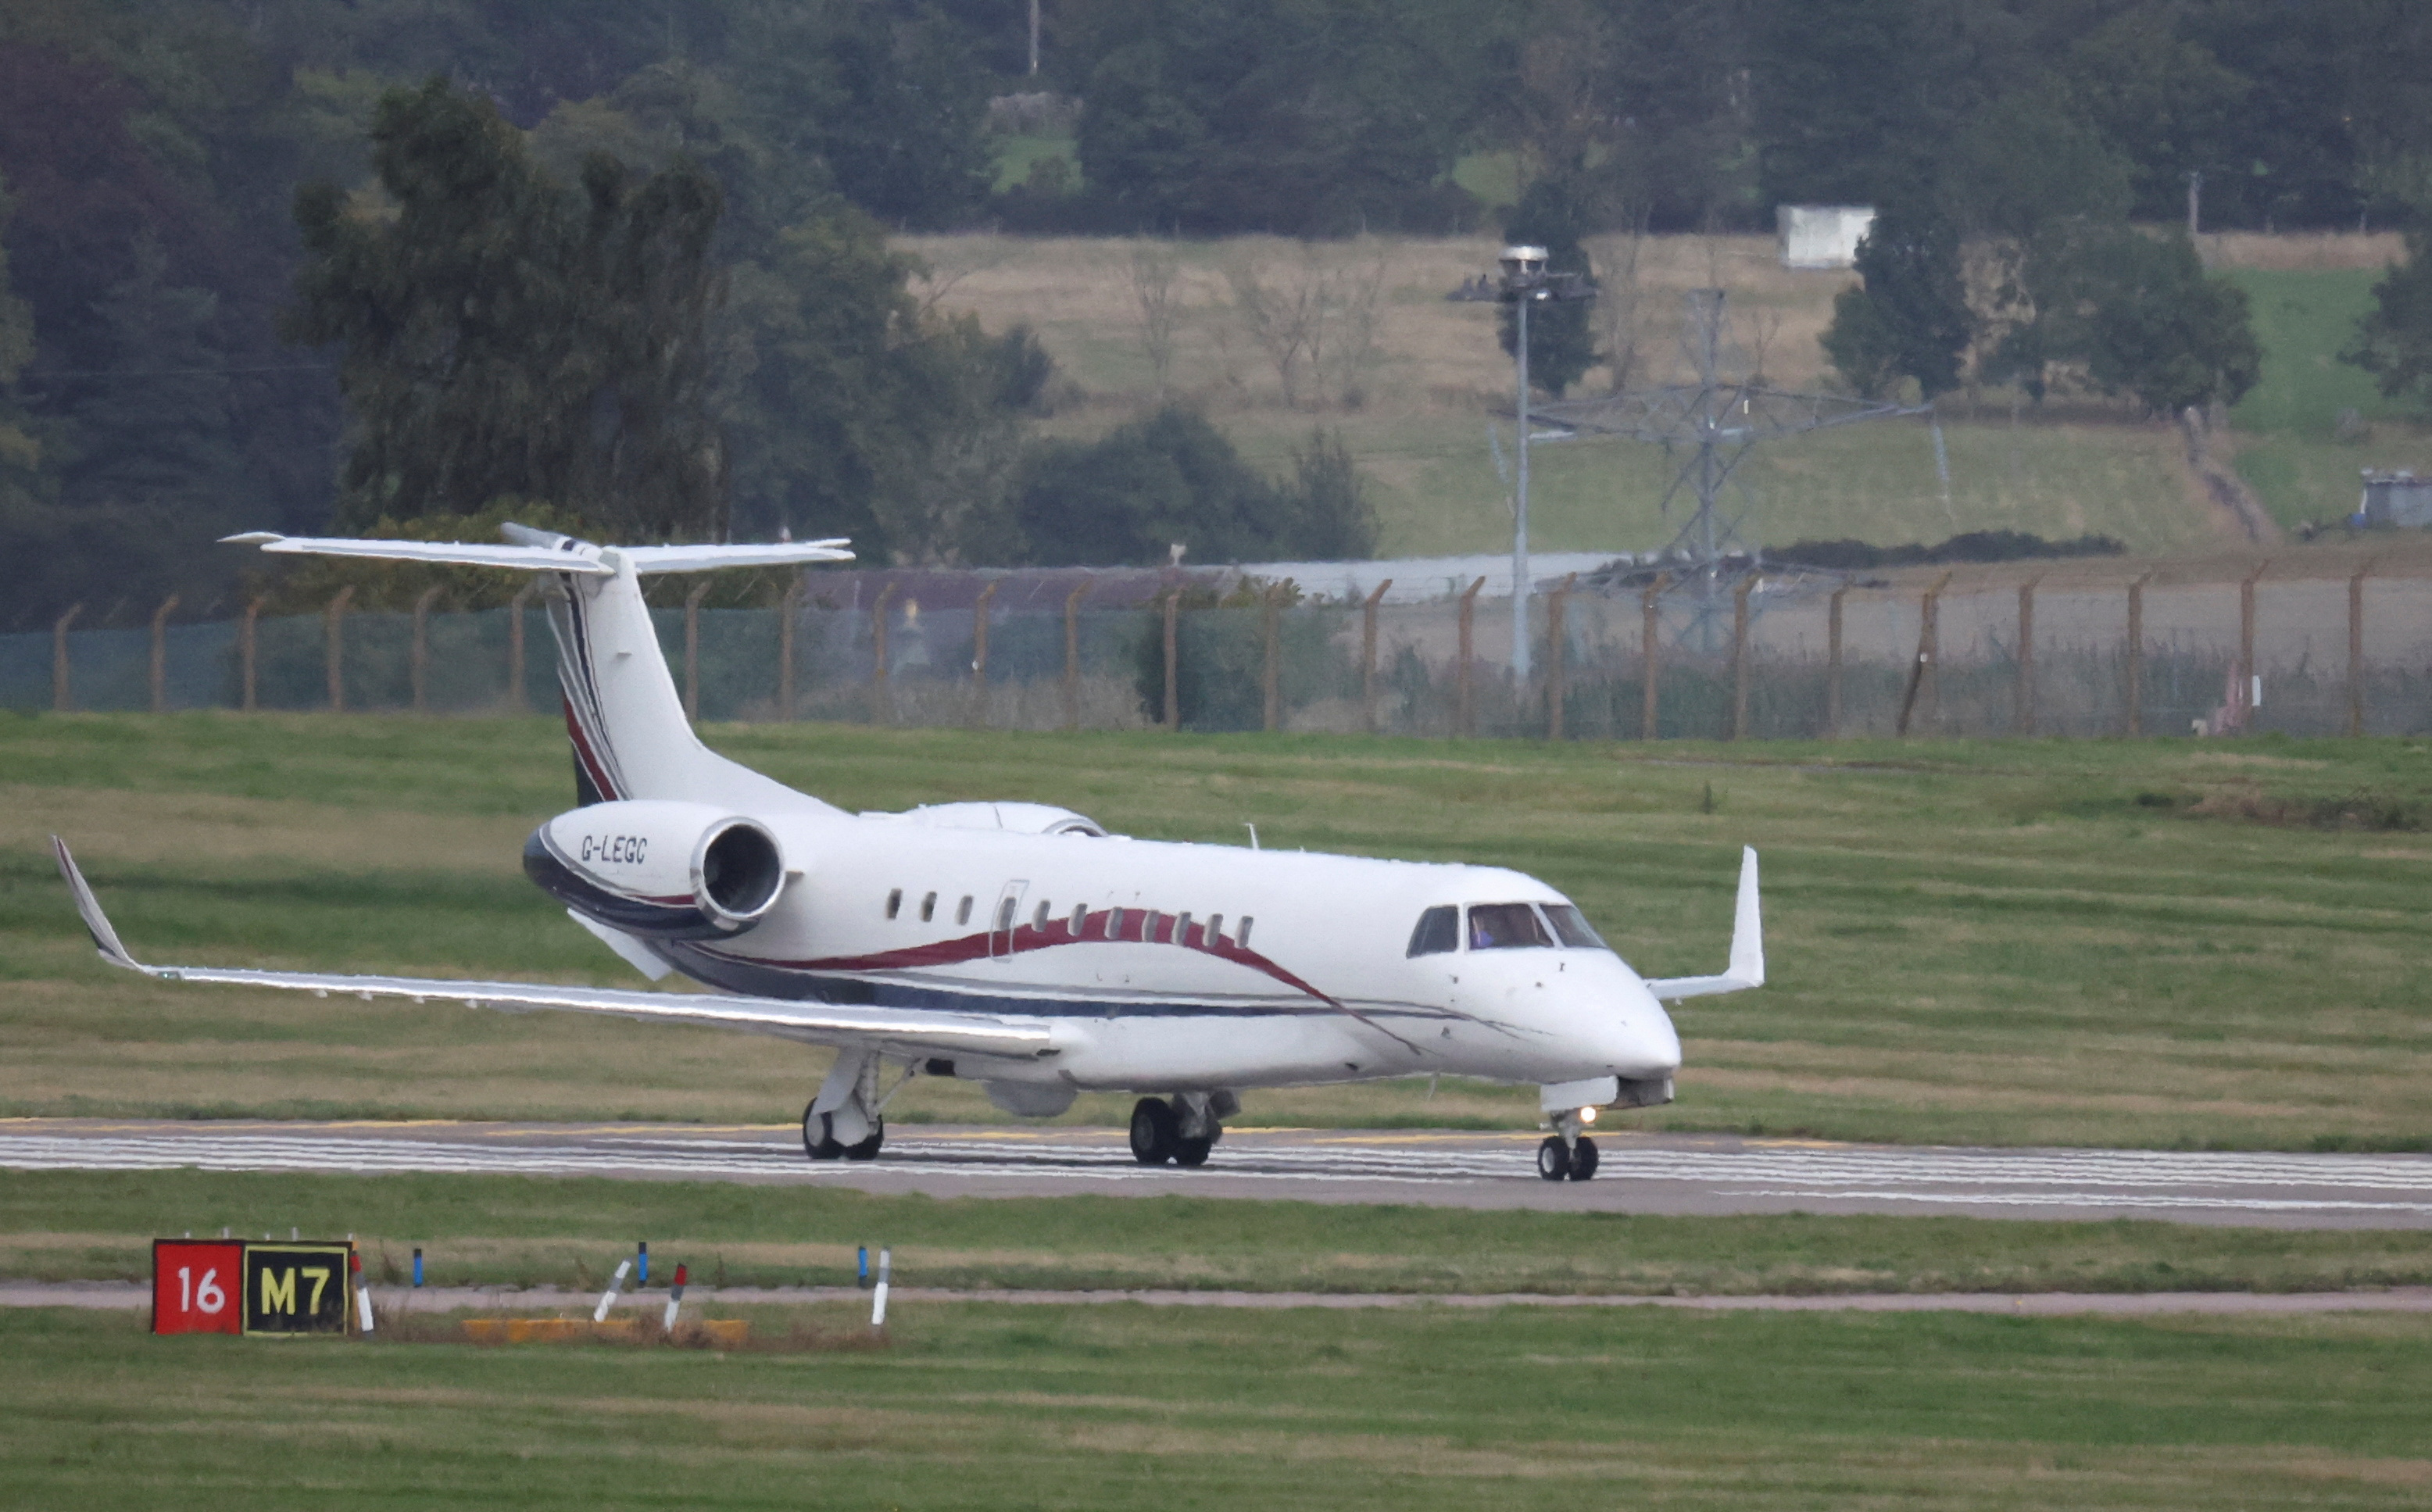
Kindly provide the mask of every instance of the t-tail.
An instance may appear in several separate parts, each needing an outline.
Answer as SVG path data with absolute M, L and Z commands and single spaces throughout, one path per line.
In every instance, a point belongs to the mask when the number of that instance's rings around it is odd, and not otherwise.
M 782 809 L 817 801 L 708 750 L 690 727 L 641 590 L 641 577 L 660 573 L 851 561 L 844 540 L 741 545 L 607 546 L 509 523 L 502 545 L 290 537 L 261 531 L 225 538 L 274 553 L 412 562 L 438 565 L 490 566 L 549 574 L 548 600 L 581 799 L 585 803 L 629 799 L 687 799 Z

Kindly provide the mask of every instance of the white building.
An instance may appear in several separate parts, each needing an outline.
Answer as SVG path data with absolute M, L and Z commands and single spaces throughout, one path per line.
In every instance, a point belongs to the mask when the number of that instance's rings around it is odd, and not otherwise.
M 1776 207 L 1781 263 L 1791 269 L 1835 270 L 1852 268 L 1859 242 L 1869 229 L 1877 212 L 1872 206 L 1782 206 Z

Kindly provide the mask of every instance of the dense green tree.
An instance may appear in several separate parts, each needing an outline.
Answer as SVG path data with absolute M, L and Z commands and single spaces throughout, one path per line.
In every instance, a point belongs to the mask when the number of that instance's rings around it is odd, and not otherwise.
M 1886 394 L 1902 377 L 1916 380 L 1925 400 L 1959 386 L 1963 358 L 1973 336 L 1973 320 L 1967 302 L 1959 238 L 1953 225 L 1935 210 L 1891 206 L 1881 211 L 1857 250 L 1856 267 L 1863 282 L 1836 297 L 1834 320 L 1821 340 L 1827 354 L 1841 376 L 1861 395 L 1872 397 Z
M 1374 549 L 1374 522 L 1354 465 L 1339 440 L 1317 435 L 1296 457 L 1293 482 L 1279 486 L 1244 462 L 1224 433 L 1194 411 L 1172 407 L 1122 427 L 1096 443 L 1048 442 L 1025 460 L 1011 496 L 1025 561 L 1053 565 L 1152 564 L 1167 561 L 1172 546 L 1183 546 L 1193 563 L 1216 563 L 1289 558 L 1334 559 L 1364 556 Z
M 439 80 L 383 97 L 373 126 L 374 162 L 394 215 L 368 214 L 326 181 L 299 191 L 296 214 L 309 251 L 289 328 L 295 340 L 341 348 L 340 381 L 354 415 L 343 508 L 353 520 L 477 511 L 502 493 L 547 499 L 633 538 L 715 534 L 722 528 L 723 462 L 708 417 L 707 320 L 721 289 L 708 255 L 720 204 L 716 182 L 684 161 L 638 181 L 605 154 L 585 162 L 579 194 L 541 169 L 493 105 Z
M 1591 262 L 1580 239 L 1592 227 L 1583 194 L 1576 180 L 1540 179 L 1526 189 L 1503 226 L 1506 244 L 1544 246 L 1549 272 L 1592 276 Z M 1534 303 L 1529 312 L 1530 384 L 1559 398 L 1601 359 L 1596 349 L 1588 300 L 1570 299 Z M 1517 353 L 1517 315 L 1508 303 L 1499 311 L 1498 338 L 1507 354 Z
M 2340 360 L 2372 373 L 2381 393 L 2391 398 L 2412 394 L 2432 405 L 2432 231 L 2418 229 L 2407 236 L 2406 260 L 2390 265 L 2373 290 L 2373 307 L 2360 317 L 2354 335 L 2339 354 Z
M 2073 272 L 2075 301 L 2058 332 L 2065 350 L 2084 362 L 2090 381 L 2104 394 L 2132 395 L 2150 412 L 2166 414 L 2216 403 L 2234 404 L 2252 389 L 2260 377 L 2261 356 L 2244 291 L 2226 278 L 2208 276 L 2184 232 L 2157 238 L 2122 227 L 2090 240 L 2078 253 Z

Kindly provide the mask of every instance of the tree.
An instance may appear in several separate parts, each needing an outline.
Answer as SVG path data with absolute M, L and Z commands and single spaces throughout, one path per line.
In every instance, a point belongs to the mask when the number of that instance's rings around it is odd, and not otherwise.
M 2360 316 L 2354 335 L 2339 355 L 2341 361 L 2372 373 L 2382 395 L 2394 398 L 2414 391 L 2432 403 L 2432 233 L 2420 229 L 2407 235 L 2406 260 L 2390 264 L 2373 290 L 2373 307 Z
M 2131 395 L 2152 412 L 2168 413 L 2216 403 L 2234 404 L 2255 386 L 2260 376 L 2261 351 L 2252 328 L 2246 293 L 2225 278 L 2206 276 L 2193 246 L 2183 232 L 2158 239 L 2123 227 L 2090 242 L 2080 253 L 2075 278 L 2077 301 L 2059 329 L 2066 350 L 2085 361 L 2088 378 L 2106 395 Z
M 1593 270 L 1580 238 L 1591 227 L 1579 187 L 1573 181 L 1542 178 L 1526 189 L 1503 226 L 1506 244 L 1542 246 L 1546 249 L 1548 272 L 1589 275 Z M 1559 397 L 1598 361 L 1587 300 L 1548 301 L 1532 304 L 1529 318 L 1530 384 Z M 1498 339 L 1507 354 L 1517 354 L 1517 316 L 1508 304 L 1499 311 Z
M 1915 378 L 1926 401 L 1959 385 L 1962 357 L 1973 335 L 1955 227 L 1941 214 L 1894 205 L 1880 212 L 1857 250 L 1856 265 L 1863 286 L 1844 291 L 1836 299 L 1834 319 L 1821 342 L 1833 365 L 1859 394 L 1872 398 L 1884 394 L 1900 377 Z
M 686 160 L 638 181 L 605 154 L 585 161 L 579 195 L 540 168 L 493 105 L 439 80 L 384 95 L 373 126 L 374 163 L 394 215 L 368 214 L 326 181 L 299 190 L 296 215 L 310 255 L 286 328 L 292 340 L 342 346 L 340 382 L 354 415 L 342 510 L 353 521 L 477 511 L 503 493 L 548 500 L 630 538 L 716 535 L 723 527 L 723 458 L 708 415 L 707 322 L 722 290 L 708 256 L 721 204 L 718 185 Z

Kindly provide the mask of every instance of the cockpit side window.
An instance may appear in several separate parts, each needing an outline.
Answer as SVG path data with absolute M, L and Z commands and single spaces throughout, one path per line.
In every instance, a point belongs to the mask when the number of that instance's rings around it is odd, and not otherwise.
M 1577 907 L 1566 902 L 1541 905 L 1562 946 L 1574 949 L 1612 949 L 1589 924 Z
M 1548 948 L 1554 944 L 1532 906 L 1527 903 L 1507 903 L 1503 904 L 1473 905 L 1469 908 L 1469 949 L 1476 950 L 1513 948 Z
M 1456 906 L 1444 905 L 1427 909 L 1421 915 L 1410 938 L 1407 955 L 1413 958 L 1425 955 L 1455 952 L 1459 947 L 1459 912 Z

